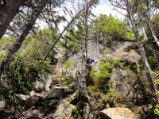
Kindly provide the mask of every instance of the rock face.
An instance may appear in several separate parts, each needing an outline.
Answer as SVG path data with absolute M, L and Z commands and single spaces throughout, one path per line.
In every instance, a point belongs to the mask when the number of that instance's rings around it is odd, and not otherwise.
M 125 70 L 120 68 L 116 68 L 112 70 L 112 74 L 110 79 L 112 83 L 112 86 L 115 90 L 116 95 L 121 97 L 122 98 L 128 98 L 126 99 L 131 98 L 129 99 L 133 98 L 134 93 L 133 90 L 134 86 L 133 88 L 135 82 L 137 79 L 136 75 L 130 70 L 129 69 Z
M 115 51 L 110 54 L 109 53 L 105 55 L 105 59 L 112 59 L 121 60 L 126 62 L 131 65 L 137 65 L 139 64 L 141 60 L 141 56 L 137 53 L 135 49 L 136 49 L 136 47 L 133 43 L 129 42 L 125 42 L 123 43 L 118 46 L 119 48 L 115 50 Z
M 112 57 L 123 58 L 121 59 L 126 60 L 131 63 L 137 63 L 141 60 L 141 56 L 134 50 L 135 48 L 135 47 L 133 43 L 127 42 L 126 42 L 120 46 L 120 48 L 115 50 L 115 51 L 112 55 L 114 56 Z M 134 49 L 131 48 L 133 48 L 134 46 Z
M 34 109 L 30 109 L 22 113 L 23 116 L 19 118 L 22 119 L 43 119 L 43 115 L 44 116 L 42 112 L 39 110 L 36 109 L 32 110 Z
M 134 96 L 138 95 L 136 91 L 135 92 L 137 77 L 135 73 L 136 69 L 137 70 L 139 63 L 141 60 L 141 56 L 135 51 L 136 47 L 135 44 L 134 44 L 130 42 L 123 42 L 125 43 L 121 44 L 119 48 L 115 50 L 115 52 L 111 54 L 108 58 L 118 59 L 122 60 L 122 64 L 121 62 L 120 64 L 122 68 L 115 68 L 112 70 L 112 74 L 110 80 L 111 80 L 113 89 L 115 89 L 115 91 L 116 95 L 122 98 L 125 98 L 130 99 L 134 98 Z M 130 66 L 128 68 L 124 67 L 126 66 Z
M 106 109 L 100 112 L 99 114 L 101 118 L 102 119 L 141 119 L 140 115 L 138 114 L 133 113 L 132 111 L 127 108 L 122 108 L 116 107 L 118 108 L 112 108 Z

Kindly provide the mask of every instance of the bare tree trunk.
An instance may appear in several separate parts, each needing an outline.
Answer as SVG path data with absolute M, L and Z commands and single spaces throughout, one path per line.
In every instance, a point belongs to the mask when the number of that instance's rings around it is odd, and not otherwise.
M 158 39 L 156 34 L 153 29 L 151 23 L 151 17 L 149 13 L 147 12 L 144 14 L 146 18 L 147 25 L 152 35 L 152 36 L 156 43 L 159 48 L 159 39 Z M 146 2 L 146 6 L 147 10 L 150 8 L 150 4 L 151 4 L 149 0 L 145 0 L 147 1 L 143 0 Z
M 84 14 L 84 27 L 85 31 L 84 42 L 84 48 L 83 46 L 84 51 L 86 54 L 85 58 L 87 59 L 88 55 L 87 57 L 87 45 L 88 31 L 88 23 L 87 25 L 88 17 L 88 12 L 89 8 L 88 4 L 88 0 L 86 0 Z
M 144 36 L 144 42 L 147 42 L 148 40 L 147 36 L 145 32 L 145 29 L 142 27 L 143 32 Z
M 97 32 L 97 37 L 96 46 L 98 57 L 99 59 L 99 36 Z
M 154 82 L 155 78 L 154 74 L 151 68 L 146 55 L 145 49 L 142 42 L 141 41 L 139 37 L 139 32 L 135 23 L 135 18 L 134 20 L 132 12 L 131 8 L 132 9 L 128 0 L 125 0 L 125 2 L 127 9 L 128 16 L 130 20 L 132 27 L 132 29 L 135 35 L 137 42 L 140 54 L 143 62 L 145 66 L 150 77 L 150 82 L 153 86 L 153 89 L 156 95 L 158 102 L 159 100 L 159 94 L 157 94 L 157 87 Z
M 16 52 L 17 52 L 22 44 L 22 43 L 25 39 L 29 32 L 32 28 L 35 23 L 35 22 L 42 11 L 46 3 L 47 2 L 43 2 L 39 7 L 35 8 L 31 17 L 30 21 L 28 21 L 28 23 L 24 26 L 23 31 L 21 34 L 12 45 L 10 50 L 8 52 L 7 56 L 2 60 L 1 65 L 1 74 L 3 70 L 5 65 L 11 56 Z
M 152 36 L 156 43 L 159 48 L 159 39 L 158 39 L 156 34 L 153 29 L 151 25 L 150 20 L 148 20 L 150 18 L 147 18 L 147 23 L 149 29 L 152 35 Z
M 6 4 L 3 5 L 5 6 L 1 6 L 0 9 L 0 39 L 1 39 L 10 23 L 13 19 L 16 14 L 17 14 L 20 7 L 26 0 L 6 0 Z
M 84 9 L 84 15 L 83 13 L 84 17 L 84 25 L 85 33 L 84 38 L 81 42 L 82 48 L 81 46 L 82 50 L 81 48 L 82 52 L 82 56 L 81 67 L 81 80 L 82 80 L 81 84 L 79 84 L 82 90 L 79 90 L 79 93 L 81 97 L 84 97 L 88 99 L 89 98 L 87 93 L 86 88 L 87 84 L 86 83 L 86 78 L 84 78 L 88 75 L 89 69 L 86 69 L 85 64 L 86 66 L 86 60 L 88 56 L 87 50 L 88 34 L 88 15 L 89 9 L 93 3 L 93 0 L 85 0 Z
M 84 21 L 84 27 L 85 33 L 84 37 L 81 42 L 82 48 L 81 46 L 82 50 L 81 48 L 82 52 L 82 56 L 81 67 L 81 72 L 80 70 L 81 74 L 81 79 L 80 79 L 81 81 L 79 85 L 79 87 L 80 87 L 78 91 L 79 91 L 79 98 L 84 97 L 86 97 L 87 99 L 88 95 L 86 89 L 86 80 L 85 76 L 87 75 L 86 66 L 85 68 L 86 62 L 86 60 L 88 56 L 87 55 L 87 45 L 88 31 L 88 26 L 87 22 L 88 16 L 88 8 L 89 10 L 88 5 L 88 0 L 86 0 L 84 6 L 84 15 L 83 13 Z
M 159 94 L 156 93 L 158 89 L 156 85 L 155 84 L 154 79 L 155 81 L 155 75 L 151 68 L 149 63 L 148 62 L 146 54 L 145 49 L 142 42 L 141 42 L 139 46 L 139 51 L 142 58 L 142 60 L 144 63 L 147 71 L 149 75 L 151 80 L 150 79 L 152 86 L 153 84 L 153 88 L 155 92 L 158 99 L 159 99 Z

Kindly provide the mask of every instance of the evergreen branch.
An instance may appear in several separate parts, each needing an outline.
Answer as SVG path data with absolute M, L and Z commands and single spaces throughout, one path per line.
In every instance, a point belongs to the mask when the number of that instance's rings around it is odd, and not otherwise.
M 50 49 L 46 55 L 43 60 L 47 60 L 46 59 L 49 55 L 51 51 L 52 49 L 53 51 L 53 49 L 62 36 L 69 27 L 79 15 L 82 11 L 81 9 L 75 16 L 73 19 L 72 17 L 72 19 L 63 30 L 60 35 L 59 35 Z

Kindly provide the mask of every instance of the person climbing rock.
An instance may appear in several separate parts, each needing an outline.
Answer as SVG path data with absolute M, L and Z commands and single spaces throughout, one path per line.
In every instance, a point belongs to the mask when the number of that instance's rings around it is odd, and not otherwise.
M 93 63 L 97 63 L 97 60 L 94 59 L 89 57 L 87 59 L 86 55 L 86 51 L 83 56 L 84 56 L 84 58 L 86 61 L 86 65 L 85 65 L 87 69 L 91 70 L 93 65 Z
M 87 68 L 91 70 L 92 69 L 93 63 L 97 63 L 97 60 L 96 60 L 92 58 L 87 58 L 86 61 L 86 68 Z

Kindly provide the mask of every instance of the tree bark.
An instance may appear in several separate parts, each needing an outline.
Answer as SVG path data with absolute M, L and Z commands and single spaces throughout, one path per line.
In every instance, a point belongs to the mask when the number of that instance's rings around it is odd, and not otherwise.
M 154 73 L 153 72 L 147 59 L 146 52 L 142 42 L 141 42 L 139 46 L 137 47 L 139 47 L 139 51 L 142 58 L 143 63 L 144 62 L 146 69 L 147 70 L 151 80 L 150 80 L 153 86 L 153 88 L 159 100 L 159 95 L 156 93 L 158 89 L 157 86 L 156 86 L 154 81 L 155 77 Z
M 88 4 L 88 0 L 86 0 L 86 2 L 84 8 L 85 8 L 84 11 L 84 24 L 85 34 L 83 44 L 84 48 L 83 46 L 83 53 L 85 53 L 86 55 L 85 57 L 87 60 L 88 55 L 87 57 L 88 54 L 87 53 L 87 45 L 88 31 L 88 12 L 89 8 Z M 84 60 L 85 63 L 85 58 Z
M 156 43 L 159 48 L 159 39 L 158 39 L 156 34 L 153 29 L 151 25 L 150 20 L 149 21 L 147 17 L 147 24 L 150 31 L 152 35 L 152 36 Z
M 143 45 L 143 43 L 140 39 L 139 32 L 137 27 L 135 23 L 135 20 L 133 16 L 132 9 L 133 9 L 128 0 L 124 0 L 125 4 L 127 9 L 126 10 L 128 14 L 128 19 L 129 17 L 132 27 L 132 31 L 134 32 L 136 40 L 137 40 L 137 43 L 141 57 L 146 69 L 147 69 L 147 71 L 149 75 L 150 82 L 153 86 L 153 89 L 156 95 L 158 102 L 159 100 L 159 94 L 157 94 L 157 89 L 158 91 L 157 87 L 154 82 L 155 78 L 155 76 L 152 70 L 147 58 L 145 49 Z
M 159 39 L 158 39 L 156 34 L 152 27 L 151 22 L 151 18 L 149 12 L 145 12 L 147 13 L 143 13 L 146 18 L 147 25 L 149 30 L 150 30 L 151 34 L 157 45 L 159 48 Z M 146 2 L 146 8 L 145 6 L 146 10 L 150 9 L 151 11 L 151 6 L 152 8 L 150 1 L 148 0 L 144 1 L 146 0 L 143 1 Z
M 148 40 L 144 27 L 142 27 L 143 32 L 144 36 L 144 42 L 147 42 Z
M 0 39 L 1 39 L 8 27 L 11 22 L 15 16 L 17 14 L 20 7 L 26 0 L 6 0 L 6 4 L 4 4 L 4 5 L 0 7 Z
M 8 52 L 7 56 L 2 60 L 1 65 L 1 74 L 3 70 L 5 65 L 11 56 L 16 52 L 17 52 L 25 39 L 29 32 L 32 28 L 35 23 L 35 22 L 42 11 L 46 3 L 47 2 L 43 2 L 39 7 L 35 8 L 31 17 L 31 18 L 25 26 L 24 25 L 23 32 L 21 34 L 12 45 L 10 50 Z

